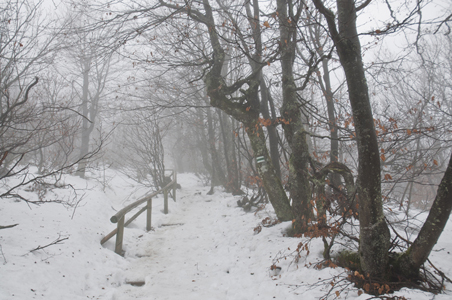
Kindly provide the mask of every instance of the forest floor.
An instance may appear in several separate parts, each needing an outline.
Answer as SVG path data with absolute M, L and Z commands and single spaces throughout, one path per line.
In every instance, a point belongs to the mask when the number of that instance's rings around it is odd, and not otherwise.
M 169 202 L 169 214 L 163 214 L 163 199 L 161 195 L 153 201 L 152 230 L 146 233 L 144 214 L 124 230 L 124 258 L 114 253 L 114 237 L 101 247 L 100 239 L 116 227 L 108 220 L 117 210 L 142 196 L 146 191 L 125 176 L 112 170 L 92 174 L 88 180 L 66 175 L 65 182 L 76 189 L 56 188 L 40 192 L 41 199 L 72 202 L 72 206 L 55 203 L 48 203 L 36 206 L 12 199 L 3 199 L 0 203 L 0 225 L 19 224 L 15 227 L 0 231 L 0 299 L 162 299 L 176 300 L 205 299 L 313 299 L 334 298 L 363 300 L 373 297 L 362 293 L 345 280 L 346 272 L 343 268 L 314 268 L 322 260 L 323 242 L 319 239 L 291 238 L 284 235 L 291 222 L 282 223 L 269 227 L 263 226 L 262 220 L 275 218 L 270 204 L 258 211 L 246 213 L 236 203 L 240 198 L 218 190 L 212 195 L 206 195 L 210 188 L 193 174 L 178 174 L 178 180 L 182 187 L 177 193 L 177 202 Z M 447 274 L 452 274 L 451 243 L 449 238 L 452 228 L 450 222 L 431 255 L 431 260 Z M 442 300 L 451 299 L 451 284 L 446 284 L 445 294 L 435 295 L 417 290 L 403 289 L 392 295 L 416 300 L 433 299 Z M 38 186 L 20 191 L 21 195 L 33 200 L 38 199 Z M 303 250 L 298 258 L 297 247 L 301 241 L 309 251 Z M 143 282 L 143 286 L 133 286 L 132 282 Z

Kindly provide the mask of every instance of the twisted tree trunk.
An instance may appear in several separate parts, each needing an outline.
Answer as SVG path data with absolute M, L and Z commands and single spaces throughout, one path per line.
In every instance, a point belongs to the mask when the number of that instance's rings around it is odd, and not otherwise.
M 222 71 L 225 61 L 225 52 L 221 45 L 217 32 L 211 6 L 208 0 L 203 0 L 203 4 L 205 11 L 205 15 L 197 14 L 191 16 L 208 26 L 210 41 L 214 53 L 212 65 L 210 71 L 206 75 L 204 79 L 211 105 L 220 109 L 244 124 L 244 126 L 251 143 L 255 157 L 263 157 L 263 162 L 257 164 L 259 173 L 270 201 L 275 210 L 277 217 L 282 221 L 287 221 L 292 220 L 292 213 L 289 200 L 276 173 L 270 160 L 266 144 L 265 136 L 259 121 L 260 104 L 258 94 L 259 83 L 258 76 L 258 70 L 254 70 L 253 74 L 228 86 L 225 81 L 222 75 Z M 231 95 L 240 90 L 241 98 L 232 99 Z

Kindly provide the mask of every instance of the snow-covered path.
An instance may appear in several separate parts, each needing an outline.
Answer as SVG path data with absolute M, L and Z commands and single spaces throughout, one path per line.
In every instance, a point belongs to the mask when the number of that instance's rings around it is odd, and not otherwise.
M 253 230 L 257 223 L 252 214 L 246 214 L 238 208 L 233 208 L 234 198 L 225 194 L 219 197 L 219 191 L 213 196 L 205 195 L 209 188 L 200 186 L 192 179 L 183 183 L 183 189 L 178 191 L 177 209 L 171 209 L 174 203 L 170 202 L 170 212 L 163 224 L 178 224 L 171 226 L 162 226 L 147 235 L 132 250 L 136 256 L 125 274 L 126 281 L 146 281 L 145 286 L 139 287 L 123 285 L 117 289 L 116 299 L 258 299 L 288 299 L 286 295 L 279 294 L 275 288 L 277 281 L 273 281 L 269 273 L 272 257 L 268 256 L 268 265 L 262 265 L 262 256 L 268 254 L 256 248 L 255 240 L 259 237 Z M 254 226 L 249 220 L 254 220 Z
M 65 181 L 84 193 L 77 198 L 81 202 L 75 207 L 52 203 L 31 207 L 14 199 L 3 199 L 0 203 L 0 224 L 20 224 L 16 227 L 0 231 L 0 300 L 15 300 L 41 299 L 52 300 L 68 299 L 73 300 L 91 299 L 112 300 L 144 299 L 161 300 L 251 299 L 268 300 L 272 299 L 303 300 L 323 299 L 329 291 L 331 300 L 335 299 L 336 291 L 340 292 L 340 299 L 363 300 L 369 299 L 370 295 L 358 294 L 358 289 L 350 287 L 343 291 L 340 284 L 331 291 L 331 281 L 343 279 L 346 274 L 342 268 L 325 268 L 318 270 L 313 266 L 322 259 L 323 245 L 321 239 L 314 239 L 309 242 L 309 255 L 302 251 L 299 260 L 295 261 L 295 250 L 300 242 L 307 243 L 307 238 L 291 238 L 283 236 L 284 230 L 291 226 L 290 222 L 281 223 L 271 227 L 264 227 L 258 235 L 253 231 L 266 217 L 275 217 L 271 205 L 255 213 L 246 213 L 235 204 L 239 198 L 223 192 L 219 189 L 212 195 L 206 195 L 209 189 L 194 174 L 178 174 L 182 189 L 177 191 L 177 203 L 170 201 L 168 215 L 163 214 L 163 198 L 159 196 L 153 200 L 152 224 L 154 230 L 145 232 L 145 213 L 127 227 L 124 234 L 124 258 L 114 253 L 114 238 L 102 246 L 99 240 L 115 227 L 107 220 L 119 209 L 141 197 L 147 190 L 133 182 L 114 170 L 107 170 L 106 175 L 85 180 L 69 175 L 65 175 Z M 447 274 L 452 274 L 452 266 L 450 257 L 452 225 L 450 221 L 445 231 L 432 252 L 431 261 Z M 394 294 L 413 300 L 450 300 L 450 285 L 446 283 L 446 294 L 434 295 L 417 290 L 404 289 Z M 73 189 L 55 188 L 47 192 L 47 199 L 73 199 Z M 23 188 L 21 194 L 32 199 L 38 199 L 36 193 Z M 282 269 L 276 276 L 269 268 L 274 264 Z M 145 281 L 144 285 L 139 287 L 127 284 L 134 281 Z M 39 250 L 32 250 L 38 246 L 44 246 Z
M 156 230 L 143 234 L 144 218 L 141 222 L 140 227 L 130 233 L 125 233 L 129 240 L 125 246 L 126 254 L 125 259 L 130 262 L 123 274 L 122 282 L 107 299 L 125 300 L 130 299 L 183 300 L 226 299 L 231 300 L 270 299 L 303 300 L 324 299 L 331 287 L 330 282 L 345 270 L 339 268 L 326 268 L 319 270 L 312 267 L 314 263 L 322 260 L 323 245 L 320 239 L 315 239 L 309 244 L 310 254 L 303 252 L 299 262 L 294 262 L 293 252 L 301 239 L 284 237 L 283 232 L 290 226 L 290 222 L 263 229 L 259 234 L 255 234 L 254 228 L 259 225 L 261 220 L 272 215 L 272 210 L 263 210 L 256 213 L 246 213 L 235 204 L 238 198 L 219 191 L 212 195 L 207 195 L 209 188 L 204 186 L 200 180 L 191 174 L 180 174 L 182 190 L 178 190 L 177 203 L 170 201 L 170 212 L 167 216 L 160 213 L 162 199 L 156 199 L 153 211 L 157 221 L 152 223 Z M 411 299 L 429 299 L 429 294 L 411 290 L 397 292 Z M 369 299 L 369 295 L 357 295 L 357 289 L 348 289 L 341 297 L 360 300 Z M 269 269 L 274 263 L 282 268 L 280 274 L 276 275 Z M 138 287 L 123 283 L 133 281 L 145 281 L 145 285 Z M 438 299 L 449 299 L 447 295 L 437 295 Z M 174 226 L 163 226 L 171 223 Z

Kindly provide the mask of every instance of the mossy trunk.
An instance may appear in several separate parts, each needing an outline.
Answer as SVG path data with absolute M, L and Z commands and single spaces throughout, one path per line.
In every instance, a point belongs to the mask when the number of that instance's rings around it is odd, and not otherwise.
M 254 0 L 250 1 L 245 1 L 244 4 L 252 34 L 255 48 L 252 55 L 248 56 L 248 60 L 253 72 L 258 72 L 258 79 L 260 83 L 260 92 L 261 98 L 260 111 L 264 119 L 268 120 L 272 120 L 272 124 L 276 118 L 270 91 L 265 81 L 261 67 L 263 54 L 262 31 L 260 17 L 260 13 L 259 0 Z M 267 131 L 270 154 L 275 171 L 278 177 L 281 178 L 281 170 L 279 161 L 280 155 L 278 146 L 279 144 L 279 138 L 275 123 L 266 127 Z M 249 51 L 250 55 L 253 51 Z M 244 46 L 245 49 L 248 46 Z
M 302 127 L 299 127 L 297 131 L 293 134 L 290 142 L 289 143 L 292 151 L 289 160 L 289 174 L 288 185 L 292 202 L 292 207 L 294 218 L 293 228 L 295 234 L 300 234 L 305 232 L 309 227 L 313 217 L 313 207 L 311 203 L 312 194 L 309 179 L 308 167 L 309 159 L 309 153 L 308 146 L 306 142 L 306 133 Z M 287 138 L 294 126 L 284 125 L 284 130 Z
M 360 243 L 359 252 L 361 267 L 365 274 L 375 277 L 385 277 L 390 241 L 390 233 L 384 218 L 381 191 L 381 182 L 379 149 L 373 119 L 368 90 L 367 82 L 365 77 L 361 54 L 361 50 L 355 23 L 356 19 L 355 2 L 350 0 L 337 0 L 341 5 L 339 11 L 339 28 L 343 38 L 336 43 L 341 63 L 345 71 L 355 126 L 358 151 L 358 195 L 360 230 Z
M 271 203 L 280 221 L 289 221 L 293 219 L 293 215 L 289 200 L 287 197 L 281 182 L 274 168 L 267 149 L 264 133 L 260 125 L 257 120 L 244 123 L 249 140 L 254 153 L 255 158 L 261 157 L 264 159 L 257 162 L 256 165 L 258 172 Z

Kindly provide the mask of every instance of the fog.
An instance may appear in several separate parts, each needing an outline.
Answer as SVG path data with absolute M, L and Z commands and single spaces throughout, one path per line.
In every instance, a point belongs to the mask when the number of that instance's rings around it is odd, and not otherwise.
M 57 202 L 72 208 L 76 202 L 50 198 L 43 191 L 45 186 L 70 187 L 64 176 L 72 176 L 90 182 L 94 173 L 117 172 L 138 189 L 150 192 L 158 191 L 168 184 L 168 170 L 197 176 L 209 195 L 230 194 L 241 211 L 255 213 L 265 206 L 271 207 L 271 220 L 293 223 L 289 236 L 323 239 L 325 261 L 340 265 L 330 253 L 336 247 L 356 253 L 360 264 L 356 274 L 348 278 L 367 293 L 382 294 L 388 278 L 400 278 L 397 284 L 390 283 L 384 293 L 415 285 L 400 283 L 406 278 L 430 282 L 428 278 L 413 276 L 423 268 L 448 219 L 451 205 L 447 201 L 451 152 L 452 76 L 451 4 L 444 0 L 418 1 L 299 1 L 90 1 L 29 1 L 2 1 L 0 7 L 0 200 L 14 199 L 30 206 Z M 430 223 L 437 232 L 427 246 L 421 243 L 423 228 Z M 413 221 L 414 215 L 431 209 L 434 223 Z M 393 253 L 405 253 L 408 258 L 400 263 Z M 383 280 L 380 286 L 371 288 L 372 279 Z M 35 191 L 39 197 L 31 197 L 23 191 Z M 410 252 L 413 247 L 422 252 L 417 256 Z M 394 271 L 390 265 L 403 266 Z M 380 242 L 370 243 L 377 235 Z M 442 272 L 437 278 L 448 278 Z

